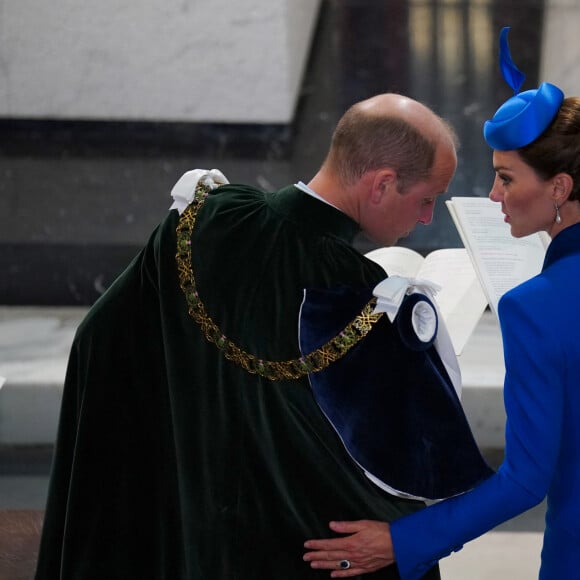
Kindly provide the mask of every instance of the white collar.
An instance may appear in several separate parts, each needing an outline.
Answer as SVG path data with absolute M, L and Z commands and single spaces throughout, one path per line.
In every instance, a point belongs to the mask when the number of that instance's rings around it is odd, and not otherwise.
M 340 211 L 342 211 L 336 206 L 328 201 L 324 198 L 318 194 L 302 181 L 300 181 L 294 185 L 296 187 L 311 196 L 331 206 Z

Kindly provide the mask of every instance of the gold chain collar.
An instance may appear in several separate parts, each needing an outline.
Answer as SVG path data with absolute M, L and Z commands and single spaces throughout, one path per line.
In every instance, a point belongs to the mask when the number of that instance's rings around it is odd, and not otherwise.
M 208 194 L 209 188 L 200 183 L 196 188 L 194 199 L 181 214 L 176 230 L 177 242 L 176 258 L 178 271 L 179 283 L 187 301 L 189 314 L 199 325 L 207 340 L 213 343 L 223 352 L 225 357 L 239 365 L 249 373 L 258 375 L 270 380 L 297 379 L 311 373 L 318 372 L 343 356 L 369 332 L 374 324 L 380 319 L 383 313 L 372 314 L 377 298 L 371 299 L 357 316 L 336 336 L 314 351 L 297 359 L 282 361 L 270 361 L 261 359 L 243 350 L 224 335 L 207 313 L 196 289 L 196 284 L 191 264 L 191 237 L 197 216 Z

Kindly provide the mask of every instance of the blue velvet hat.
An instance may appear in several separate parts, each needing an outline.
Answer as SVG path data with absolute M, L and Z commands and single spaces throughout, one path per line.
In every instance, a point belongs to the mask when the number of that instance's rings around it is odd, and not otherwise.
M 525 78 L 524 74 L 516 67 L 511 58 L 507 37 L 510 27 L 503 27 L 500 36 L 500 66 L 504 79 L 514 91 L 514 96 L 501 105 L 492 118 L 484 123 L 483 131 L 485 140 L 493 149 L 505 151 L 517 149 L 529 144 L 539 137 L 548 127 L 556 116 L 564 98 L 563 91 L 551 83 L 542 83 L 539 88 L 518 93 L 519 89 Z

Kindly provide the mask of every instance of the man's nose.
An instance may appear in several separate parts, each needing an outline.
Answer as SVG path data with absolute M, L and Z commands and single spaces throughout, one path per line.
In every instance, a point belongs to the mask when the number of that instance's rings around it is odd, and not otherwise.
M 428 225 L 432 222 L 434 209 L 434 205 L 430 205 L 423 208 L 422 208 L 418 222 L 424 225 Z

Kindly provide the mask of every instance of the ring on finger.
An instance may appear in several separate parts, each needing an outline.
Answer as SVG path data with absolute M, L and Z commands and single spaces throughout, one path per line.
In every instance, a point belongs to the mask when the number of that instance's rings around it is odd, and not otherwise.
M 351 564 L 350 560 L 346 559 L 344 559 L 340 561 L 339 564 L 340 569 L 344 569 L 345 570 L 351 568 Z

